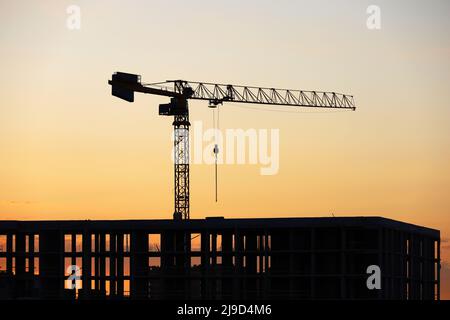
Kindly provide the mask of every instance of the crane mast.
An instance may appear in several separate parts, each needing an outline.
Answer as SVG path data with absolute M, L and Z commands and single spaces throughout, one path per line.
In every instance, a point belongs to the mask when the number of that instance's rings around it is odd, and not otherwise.
M 149 84 L 142 84 L 140 75 L 116 72 L 108 82 L 112 88 L 112 95 L 130 102 L 134 102 L 134 92 L 170 97 L 170 103 L 159 105 L 159 115 L 173 116 L 174 144 L 174 212 L 173 216 L 175 220 L 186 220 L 190 219 L 189 150 L 189 129 L 190 125 L 189 118 L 188 99 L 197 100 L 207 100 L 212 107 L 227 102 L 314 108 L 348 109 L 355 110 L 355 105 L 353 96 L 333 92 L 313 91 L 267 88 L 260 87 L 218 84 L 203 82 L 194 82 L 182 80 L 170 80 L 162 82 Z
M 186 100 L 186 114 L 174 115 L 174 121 L 173 123 L 174 131 L 174 197 L 175 201 L 174 206 L 174 219 L 190 219 L 189 186 L 189 130 L 190 124 L 187 104 Z

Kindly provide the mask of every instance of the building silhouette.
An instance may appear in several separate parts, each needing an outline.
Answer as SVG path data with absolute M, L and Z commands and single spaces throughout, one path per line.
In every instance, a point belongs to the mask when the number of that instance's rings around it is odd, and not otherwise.
M 164 220 L 67 221 L 0 221 L 0 299 L 240 299 L 417 299 L 432 300 L 440 298 L 440 231 L 379 217 L 226 219 L 218 217 L 186 221 Z M 379 266 L 381 271 L 381 289 L 369 289 L 367 268 L 372 265 Z

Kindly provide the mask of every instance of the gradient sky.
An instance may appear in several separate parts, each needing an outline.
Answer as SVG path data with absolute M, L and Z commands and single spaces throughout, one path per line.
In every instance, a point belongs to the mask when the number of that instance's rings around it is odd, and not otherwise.
M 138 95 L 133 105 L 112 97 L 106 80 L 117 70 L 141 74 L 145 83 L 177 78 L 189 80 L 342 92 L 355 95 L 357 112 L 264 112 L 231 104 L 221 107 L 221 128 L 274 128 L 280 130 L 280 172 L 273 176 L 261 176 L 257 165 L 224 165 L 219 168 L 219 203 L 214 203 L 214 171 L 211 165 L 193 165 L 191 169 L 191 218 L 215 215 L 229 217 L 346 216 L 377 215 L 440 229 L 442 233 L 443 275 L 443 297 L 450 298 L 450 196 L 450 90 L 450 1 L 440 1 L 286 1 L 174 1 L 92 1 L 0 1 L 0 219 L 108 219 L 171 218 L 173 209 L 173 174 L 171 161 L 171 119 L 157 116 L 157 106 L 168 99 Z M 191 120 L 202 120 L 205 127 L 212 126 L 211 113 L 205 102 L 191 102 Z M 381 7 L 381 30 L 368 30 L 366 9 L 371 3 Z M 81 30 L 68 30 L 66 8 L 73 4 L 81 7 Z

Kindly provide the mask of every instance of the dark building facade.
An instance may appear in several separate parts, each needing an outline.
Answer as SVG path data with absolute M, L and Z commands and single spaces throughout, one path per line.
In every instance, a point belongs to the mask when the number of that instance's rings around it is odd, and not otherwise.
M 163 220 L 81 221 L 0 221 L 0 299 L 265 299 L 421 299 L 432 300 L 440 298 L 440 231 L 379 217 L 345 217 L 341 218 L 292 218 L 236 219 L 211 218 L 185 221 Z M 381 289 L 369 289 L 367 268 L 372 265 L 379 266 L 381 273 Z

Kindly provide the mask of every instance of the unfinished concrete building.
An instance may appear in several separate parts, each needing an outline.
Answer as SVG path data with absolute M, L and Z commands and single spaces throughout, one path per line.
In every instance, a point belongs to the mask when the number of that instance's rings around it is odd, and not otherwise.
M 179 221 L 169 220 L 77 221 L 0 221 L 0 299 L 247 299 L 421 299 L 432 300 L 440 298 L 440 231 L 378 217 L 349 217 L 345 218 L 295 218 L 239 219 L 208 218 L 200 220 Z M 378 265 L 381 271 L 381 290 L 367 288 L 367 268 L 371 265 Z

